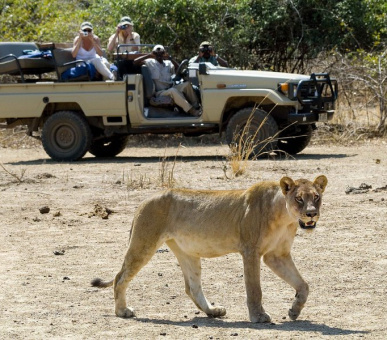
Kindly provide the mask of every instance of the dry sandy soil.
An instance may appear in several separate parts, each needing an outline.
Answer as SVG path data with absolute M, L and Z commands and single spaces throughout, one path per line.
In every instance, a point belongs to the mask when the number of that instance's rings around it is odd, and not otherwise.
M 123 339 L 274 339 L 322 338 L 343 339 L 387 339 L 387 140 L 377 140 L 352 146 L 337 146 L 318 145 L 310 146 L 294 159 L 252 161 L 245 175 L 231 179 L 225 178 L 223 169 L 228 148 L 218 145 L 194 145 L 183 148 L 165 147 L 160 142 L 158 147 L 128 148 L 117 158 L 101 160 L 88 155 L 78 163 L 58 163 L 50 160 L 40 147 L 18 149 L 0 148 L 0 193 L 1 197 L 0 300 L 0 338 L 5 339 Z M 272 324 L 253 324 L 248 321 L 241 257 L 237 254 L 202 261 L 204 290 L 209 300 L 227 307 L 227 316 L 217 319 L 209 318 L 197 309 L 185 293 L 181 271 L 171 251 L 164 245 L 130 284 L 127 295 L 130 304 L 137 312 L 137 318 L 125 319 L 114 317 L 113 289 L 100 290 L 90 286 L 90 280 L 97 276 L 110 280 L 120 269 L 127 246 L 133 213 L 141 201 L 161 188 L 160 181 L 162 169 L 166 176 L 172 172 L 177 187 L 220 189 L 245 188 L 260 180 L 278 180 L 283 176 L 312 179 L 319 174 L 325 174 L 329 181 L 323 203 L 321 219 L 313 233 L 298 232 L 293 247 L 294 262 L 310 285 L 309 299 L 299 319 L 292 323 L 286 314 L 295 292 L 263 265 L 262 272 L 262 285 L 265 310 L 272 315 Z M 348 187 L 359 188 L 364 183 L 373 187 L 346 194 Z M 172 156 L 167 163 L 159 161 L 165 155 Z M 172 159 L 177 152 L 176 163 Z

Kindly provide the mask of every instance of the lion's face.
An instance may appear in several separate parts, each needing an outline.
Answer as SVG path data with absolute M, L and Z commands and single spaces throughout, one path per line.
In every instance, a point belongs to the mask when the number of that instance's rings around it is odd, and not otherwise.
M 287 208 L 290 214 L 299 220 L 300 227 L 304 229 L 314 229 L 319 218 L 319 212 L 322 200 L 322 194 L 324 191 L 327 184 L 327 178 L 323 175 L 316 178 L 313 183 L 307 180 L 302 179 L 294 181 L 288 177 L 281 178 L 280 184 L 283 194 L 285 195 Z

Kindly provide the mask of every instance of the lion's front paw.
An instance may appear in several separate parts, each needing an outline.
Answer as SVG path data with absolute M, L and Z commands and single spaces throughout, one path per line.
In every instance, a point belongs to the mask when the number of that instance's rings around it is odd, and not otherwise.
M 300 314 L 301 311 L 299 310 L 298 312 L 293 309 L 289 309 L 288 314 L 291 320 L 293 320 L 293 321 L 297 319 Z
M 251 322 L 256 323 L 267 323 L 271 322 L 271 316 L 267 313 L 266 312 L 262 313 L 257 315 L 258 316 L 250 317 L 251 321 Z
M 216 317 L 220 317 L 226 315 L 226 309 L 224 307 L 220 306 L 216 307 L 214 307 L 206 314 L 209 316 Z
M 136 316 L 135 313 L 135 311 L 131 308 L 125 308 L 125 309 L 118 311 L 116 311 L 116 315 L 119 317 L 126 318 L 128 318 Z

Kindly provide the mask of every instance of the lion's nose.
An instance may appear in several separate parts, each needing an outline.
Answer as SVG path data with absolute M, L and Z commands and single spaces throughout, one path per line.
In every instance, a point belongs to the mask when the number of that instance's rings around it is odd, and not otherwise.
M 317 214 L 316 212 L 309 212 L 305 214 L 307 215 L 307 216 L 311 218 L 315 217 Z

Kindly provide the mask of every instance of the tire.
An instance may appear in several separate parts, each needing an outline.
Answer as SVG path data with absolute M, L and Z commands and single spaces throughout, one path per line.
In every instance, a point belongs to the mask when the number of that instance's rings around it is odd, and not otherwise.
M 313 129 L 311 125 L 300 125 L 296 127 L 296 131 L 289 132 L 285 129 L 284 131 L 280 133 L 278 143 L 277 142 L 278 149 L 283 151 L 289 154 L 294 155 L 300 152 L 306 148 L 310 141 L 312 137 Z
M 89 151 L 92 154 L 96 157 L 114 157 L 120 153 L 126 148 L 129 137 L 127 136 L 115 136 L 110 138 L 105 138 L 97 140 L 94 140 L 90 146 Z
M 247 107 L 238 111 L 230 120 L 226 129 L 226 140 L 230 147 L 238 147 L 244 145 L 242 153 L 242 156 L 247 156 L 250 158 L 257 157 L 274 151 L 276 148 L 277 141 L 275 137 L 278 131 L 278 125 L 272 116 L 262 110 L 251 107 Z M 250 126 L 247 125 L 250 119 Z M 245 132 L 245 136 L 241 135 Z
M 42 145 L 47 154 L 53 159 L 57 161 L 75 161 L 81 159 L 89 149 L 92 138 L 92 134 L 88 123 L 84 117 L 72 111 L 59 111 L 48 118 L 43 126 L 42 135 Z

